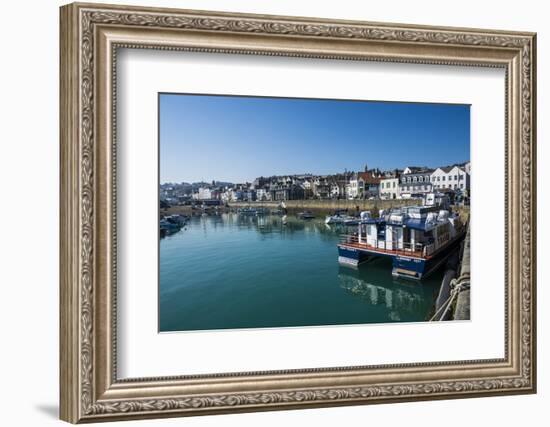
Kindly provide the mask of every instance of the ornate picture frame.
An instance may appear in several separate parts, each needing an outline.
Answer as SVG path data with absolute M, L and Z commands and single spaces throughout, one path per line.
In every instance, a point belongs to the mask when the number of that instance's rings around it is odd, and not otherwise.
M 72 423 L 267 410 L 529 393 L 536 392 L 536 101 L 536 36 L 532 33 L 344 21 L 76 3 L 61 7 L 60 122 L 61 147 L 60 292 L 60 349 L 61 419 Z M 506 151 L 505 276 L 506 280 L 505 357 L 501 359 L 332 368 L 124 380 L 117 379 L 116 290 L 116 75 L 115 68 L 118 48 L 175 50 L 219 53 L 399 62 L 406 63 L 502 67 L 506 74 Z

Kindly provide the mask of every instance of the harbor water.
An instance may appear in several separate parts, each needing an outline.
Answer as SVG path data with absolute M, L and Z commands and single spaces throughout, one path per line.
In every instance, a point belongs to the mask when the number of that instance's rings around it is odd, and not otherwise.
M 391 276 L 391 259 L 377 259 L 355 269 L 339 266 L 337 246 L 340 236 L 347 231 L 344 226 L 327 226 L 321 218 L 305 220 L 290 215 L 284 219 L 278 215 L 243 215 L 235 213 L 225 213 L 217 215 L 194 215 L 181 230 L 160 240 L 159 323 L 160 332 L 249 328 L 312 326 L 426 321 L 430 318 L 444 271 L 438 271 L 422 282 L 398 280 Z

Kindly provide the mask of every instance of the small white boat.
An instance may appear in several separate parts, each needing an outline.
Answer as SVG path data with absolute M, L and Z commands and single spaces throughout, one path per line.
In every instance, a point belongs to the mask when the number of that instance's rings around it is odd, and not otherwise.
M 326 216 L 325 220 L 325 224 L 329 225 L 334 224 L 343 224 L 345 220 L 346 216 L 335 214 L 336 215 L 332 215 Z
M 361 219 L 353 216 L 336 214 L 335 215 L 327 216 L 325 220 L 325 224 L 330 225 L 336 224 L 351 225 L 357 225 L 360 223 Z
M 298 216 L 300 219 L 307 220 L 315 218 L 315 215 L 310 211 L 303 211 L 298 214 Z

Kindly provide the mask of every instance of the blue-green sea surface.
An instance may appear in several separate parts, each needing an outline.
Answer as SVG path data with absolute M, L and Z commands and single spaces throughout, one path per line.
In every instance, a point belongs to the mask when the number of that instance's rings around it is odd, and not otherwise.
M 346 228 L 326 226 L 321 218 L 307 221 L 289 215 L 285 221 L 277 215 L 257 216 L 225 213 L 220 215 L 193 216 L 185 228 L 160 240 L 159 330 L 163 332 L 174 331 L 357 324 L 426 321 L 432 311 L 442 277 L 441 270 L 422 282 L 395 280 L 391 274 L 392 260 L 381 258 L 360 266 L 358 270 L 338 265 L 337 243 Z

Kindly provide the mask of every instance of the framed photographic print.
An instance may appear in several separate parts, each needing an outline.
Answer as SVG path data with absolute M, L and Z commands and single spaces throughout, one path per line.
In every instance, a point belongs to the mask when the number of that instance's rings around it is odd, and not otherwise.
M 61 418 L 72 423 L 83 422 L 527 393 L 536 391 L 536 333 L 535 33 L 449 28 L 75 3 L 61 8 Z

